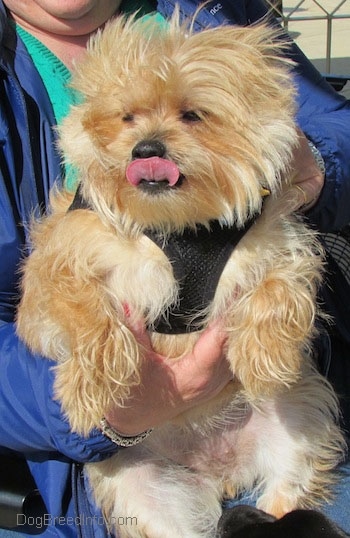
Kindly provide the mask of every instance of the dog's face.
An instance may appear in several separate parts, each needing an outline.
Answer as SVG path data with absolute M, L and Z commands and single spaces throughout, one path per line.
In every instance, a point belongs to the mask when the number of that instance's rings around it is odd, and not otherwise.
M 165 231 L 176 230 L 215 219 L 240 225 L 261 207 L 263 186 L 273 192 L 278 188 L 281 176 L 286 173 L 292 148 L 295 141 L 293 91 L 286 65 L 276 58 L 277 46 L 272 44 L 272 32 L 264 28 L 221 27 L 193 34 L 181 27 L 174 19 L 167 27 L 141 21 L 126 21 L 120 18 L 109 25 L 95 40 L 76 73 L 75 86 L 83 96 L 83 102 L 73 110 L 61 129 L 61 146 L 69 161 L 78 168 L 85 195 L 97 209 L 113 215 L 123 223 L 159 228 Z

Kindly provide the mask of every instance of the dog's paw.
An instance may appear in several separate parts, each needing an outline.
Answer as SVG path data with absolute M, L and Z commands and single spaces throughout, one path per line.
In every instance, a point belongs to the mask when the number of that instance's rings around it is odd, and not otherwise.
M 313 510 L 296 510 L 286 514 L 283 518 L 278 519 L 262 511 L 250 506 L 240 505 L 224 511 L 218 523 L 217 538 L 344 538 L 349 536 L 336 525 L 320 512 Z

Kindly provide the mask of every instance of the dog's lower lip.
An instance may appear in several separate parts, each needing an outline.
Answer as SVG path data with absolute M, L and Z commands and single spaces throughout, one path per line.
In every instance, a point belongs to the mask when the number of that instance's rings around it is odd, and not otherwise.
M 139 189 L 148 194 L 155 194 L 162 193 L 168 191 L 172 191 L 180 187 L 184 179 L 184 177 L 181 173 L 176 184 L 172 186 L 169 183 L 167 179 L 154 181 L 145 179 L 142 179 L 138 185 Z
M 154 186 L 168 187 L 170 186 L 168 181 L 167 179 L 154 181 L 152 180 L 142 179 L 139 184 Z

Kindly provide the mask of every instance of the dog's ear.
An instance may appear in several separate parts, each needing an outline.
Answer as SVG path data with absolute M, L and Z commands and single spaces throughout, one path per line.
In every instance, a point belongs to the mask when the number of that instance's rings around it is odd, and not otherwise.
M 111 22 L 107 23 L 102 31 L 98 31 L 89 42 L 87 49 L 74 67 L 71 84 L 77 95 L 77 104 L 71 107 L 69 114 L 58 128 L 59 138 L 59 148 L 64 159 L 80 170 L 81 177 L 85 177 L 90 170 L 92 177 L 95 172 L 91 168 L 96 160 L 96 149 L 104 148 L 116 135 L 117 126 L 116 118 L 124 113 L 123 106 L 119 107 L 119 94 L 129 88 L 131 66 L 140 63 L 143 56 L 152 31 L 156 32 L 157 25 L 142 23 L 135 14 L 128 16 L 118 16 Z M 149 35 L 145 36 L 145 28 Z M 98 156 L 103 159 L 103 154 Z
M 212 110 L 226 122 L 225 118 L 233 117 L 236 133 L 232 140 L 241 145 L 242 153 L 246 151 L 259 174 L 260 179 L 270 191 L 274 192 L 279 185 L 277 179 L 288 178 L 292 149 L 297 142 L 294 117 L 295 113 L 295 90 L 291 73 L 293 64 L 280 53 L 288 45 L 280 39 L 279 32 L 264 24 L 260 24 L 247 28 L 227 26 L 206 30 L 201 34 L 192 36 L 194 49 L 197 41 L 203 40 L 203 51 L 207 46 L 204 73 L 211 74 L 215 91 L 208 91 L 207 102 Z M 249 139 L 248 151 L 245 139 Z M 222 95 L 218 99 L 218 90 Z M 215 76 L 219 82 L 214 83 Z M 242 140 L 238 137 L 242 132 Z M 249 123 L 249 135 L 247 129 Z

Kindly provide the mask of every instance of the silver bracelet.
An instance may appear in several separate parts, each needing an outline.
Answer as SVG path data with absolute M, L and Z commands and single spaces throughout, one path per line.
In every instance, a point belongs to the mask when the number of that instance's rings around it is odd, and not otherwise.
M 309 139 L 308 142 L 309 148 L 310 148 L 316 163 L 323 175 L 325 175 L 326 170 L 325 163 L 320 151 L 318 149 Z
M 122 447 L 129 447 L 134 446 L 140 443 L 148 437 L 153 430 L 149 429 L 137 435 L 133 436 L 127 436 L 119 434 L 118 432 L 111 427 L 105 418 L 102 418 L 100 422 L 101 432 L 107 437 L 114 443 Z

